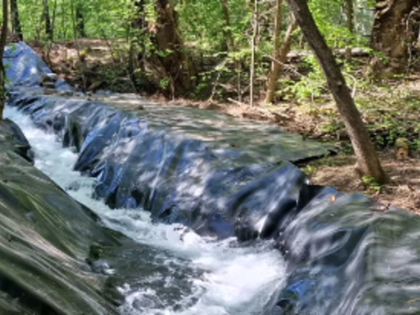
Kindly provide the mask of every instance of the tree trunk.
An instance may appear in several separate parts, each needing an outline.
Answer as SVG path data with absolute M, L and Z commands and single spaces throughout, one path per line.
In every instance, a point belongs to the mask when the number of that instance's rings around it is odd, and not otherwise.
M 283 4 L 283 0 L 276 0 L 276 15 L 275 19 L 274 38 L 274 48 L 273 57 L 275 60 L 279 56 L 280 48 L 280 41 L 282 21 L 283 10 L 282 9 Z M 280 64 L 273 60 L 271 66 L 271 71 L 268 78 L 267 89 L 265 103 L 267 104 L 272 102 L 274 96 L 276 84 L 280 70 L 279 68 Z
M 373 59 L 371 64 L 373 72 L 377 74 L 386 70 L 394 74 L 400 74 L 405 72 L 408 68 L 411 48 L 416 43 L 419 32 L 420 11 L 420 5 L 418 0 L 376 0 L 375 18 L 371 38 L 371 45 L 373 49 L 384 54 L 388 60 L 380 60 L 377 56 Z
M 257 40 L 258 28 L 258 0 L 254 0 L 253 26 L 252 45 L 251 59 L 250 72 L 250 107 L 254 106 L 254 98 L 255 70 L 255 66 L 256 60 L 255 62 Z
M 135 32 L 129 32 L 129 39 L 130 43 L 127 69 L 133 86 L 136 93 L 143 93 L 150 95 L 159 91 L 159 86 L 154 78 L 149 76 L 148 75 L 146 67 L 148 54 L 147 47 L 149 47 L 148 42 L 150 35 L 148 32 L 145 7 L 146 5 L 145 0 L 134 0 L 133 2 L 135 14 L 130 24 L 130 28 L 135 30 Z
M 347 23 L 347 28 L 350 34 L 354 34 L 354 11 L 353 0 L 344 0 L 344 4 L 345 8 Z M 351 52 L 350 41 L 347 45 L 345 57 L 347 62 L 351 61 L 351 56 L 352 58 Z
M 52 36 L 53 40 L 54 39 L 55 31 L 56 20 L 57 10 L 57 0 L 54 0 L 53 9 L 51 24 Z
M 347 27 L 350 33 L 353 33 L 354 31 L 354 7 L 353 0 L 345 0 L 345 6 L 347 22 Z
M 137 30 L 136 36 L 134 36 L 141 50 L 138 56 L 138 60 L 141 67 L 142 72 L 145 72 L 146 49 L 147 35 L 147 25 L 145 7 L 145 0 L 138 0 L 134 1 L 135 13 L 136 17 L 132 20 L 131 27 Z
M 75 10 L 76 18 L 76 29 L 78 34 L 78 38 L 85 38 L 87 37 L 85 29 L 85 25 L 83 11 L 83 7 L 79 2 L 76 6 Z
M 231 52 L 235 50 L 234 38 L 232 33 L 230 20 L 229 5 L 228 0 L 221 0 L 222 7 L 223 13 L 225 20 L 225 26 L 224 33 L 227 43 L 228 50 Z
M 23 34 L 20 21 L 18 6 L 17 0 L 11 0 L 10 4 L 10 8 L 12 20 L 12 32 L 18 36 L 20 40 L 23 40 Z
M 3 22 L 0 39 L 0 120 L 4 119 L 3 118 L 3 112 L 5 107 L 6 97 L 6 91 L 5 86 L 6 76 L 3 57 L 4 57 L 4 52 L 7 40 L 8 26 L 8 0 L 3 0 Z
M 45 32 L 49 40 L 53 40 L 53 31 L 51 25 L 50 13 L 49 8 L 48 0 L 43 0 L 43 7 L 42 22 L 46 23 L 45 24 Z
M 267 90 L 265 102 L 267 104 L 272 102 L 274 97 L 276 85 L 280 72 L 283 68 L 283 64 L 287 61 L 287 56 L 290 51 L 292 39 L 292 35 L 294 31 L 297 27 L 297 22 L 293 15 L 291 15 L 291 21 L 288 28 L 281 48 L 279 48 L 279 40 L 280 34 L 278 34 L 278 38 L 275 37 L 275 43 L 274 60 L 272 61 L 271 72 L 268 79 Z M 277 15 L 276 24 L 276 33 L 277 31 L 277 23 L 282 23 L 277 21 L 281 16 Z M 279 2 L 282 0 L 278 0 Z
M 225 20 L 225 31 L 224 29 L 225 34 L 226 42 L 228 49 L 228 51 L 232 53 L 236 51 L 236 47 L 234 37 L 231 28 L 230 14 L 229 5 L 229 0 L 221 0 L 222 9 Z M 241 88 L 241 64 L 239 60 L 235 56 L 234 61 L 235 65 L 235 69 L 237 73 L 237 85 L 238 99 L 240 102 L 242 97 Z
M 178 27 L 178 17 L 174 7 L 173 0 L 158 0 L 154 3 L 157 16 L 155 22 L 150 21 L 148 32 L 152 35 L 151 40 L 154 47 L 154 54 L 148 58 L 147 62 L 153 76 L 154 83 L 161 88 L 162 92 L 167 96 L 175 97 L 182 96 L 186 96 L 193 91 L 195 83 L 196 69 L 191 57 L 184 51 L 184 47 Z
M 337 105 L 340 114 L 344 122 L 353 146 L 357 161 L 357 168 L 361 175 L 373 177 L 379 184 L 386 183 L 387 177 L 381 166 L 379 158 L 371 141 L 367 130 L 364 125 L 359 112 L 351 96 L 350 91 L 332 53 L 331 49 L 327 45 L 325 40 L 319 30 L 307 5 L 307 0 L 288 0 L 296 19 L 307 41 L 314 52 L 325 74 L 330 89 Z

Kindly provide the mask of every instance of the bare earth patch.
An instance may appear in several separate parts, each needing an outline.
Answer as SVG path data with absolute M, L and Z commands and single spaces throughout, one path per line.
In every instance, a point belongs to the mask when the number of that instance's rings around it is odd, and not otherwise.
M 361 192 L 369 195 L 387 208 L 387 206 L 392 205 L 404 209 L 410 210 L 420 214 L 420 160 L 417 158 L 408 158 L 403 161 L 396 160 L 391 152 L 381 153 L 381 157 L 385 171 L 389 174 L 390 182 L 382 187 L 372 188 L 369 184 L 363 183 L 354 170 L 355 159 L 351 156 L 341 156 L 333 157 L 319 161 L 313 164 L 314 170 L 310 175 L 311 181 L 315 184 L 334 187 L 340 191 L 347 193 L 356 192 Z
M 125 93 L 132 93 L 134 88 L 130 80 L 127 68 L 127 62 L 124 54 L 126 48 L 124 44 L 124 40 L 90 39 L 79 39 L 76 41 L 57 41 L 48 45 L 37 41 L 31 41 L 27 42 L 44 60 L 52 70 L 74 87 L 88 91 L 93 91 L 99 89 L 111 90 L 116 92 Z

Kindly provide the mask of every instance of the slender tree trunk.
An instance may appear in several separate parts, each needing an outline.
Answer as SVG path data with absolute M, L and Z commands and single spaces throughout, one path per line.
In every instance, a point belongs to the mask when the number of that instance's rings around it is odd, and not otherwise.
M 85 38 L 87 37 L 85 29 L 85 25 L 83 12 L 83 8 L 81 4 L 79 3 L 78 2 L 75 9 L 76 13 L 76 28 L 78 33 L 78 37 L 81 38 Z
M 142 72 L 145 73 L 146 52 L 147 34 L 147 25 L 145 7 L 145 0 L 138 0 L 134 2 L 135 12 L 136 18 L 134 18 L 130 26 L 138 32 L 134 36 L 136 42 L 140 49 L 140 52 L 137 57 L 140 67 Z M 134 48 L 134 43 L 132 39 L 131 48 L 135 49 Z M 134 67 L 131 71 L 135 71 Z M 133 51 L 130 53 L 134 53 L 134 50 Z M 134 54 L 132 57 L 134 58 Z
M 281 30 L 283 19 L 282 20 L 283 12 L 282 8 L 283 4 L 283 0 L 276 0 L 276 15 L 275 19 L 274 38 L 274 47 L 273 58 L 275 59 L 279 56 L 280 48 L 280 44 Z M 265 103 L 267 104 L 272 102 L 274 96 L 276 84 L 280 70 L 279 67 L 281 66 L 273 59 L 271 66 L 271 71 L 268 78 L 267 89 Z
M 277 36 L 276 33 L 274 37 L 275 48 L 271 67 L 271 71 L 268 78 L 267 89 L 266 97 L 265 102 L 267 104 L 272 102 L 274 97 L 276 85 L 278 78 L 283 66 L 287 59 L 287 55 L 290 51 L 292 39 L 292 35 L 294 31 L 297 27 L 297 22 L 292 13 L 291 20 L 285 36 L 284 41 L 280 48 L 279 41 L 281 29 L 277 29 L 279 22 L 281 25 L 281 11 L 280 14 L 277 10 L 276 27 L 275 32 L 279 32 Z
M 148 41 L 151 34 L 148 34 L 146 15 L 146 5 L 145 0 L 134 0 L 133 3 L 135 13 L 130 25 L 129 39 L 130 43 L 127 70 L 134 89 L 137 93 L 145 93 L 148 95 L 154 94 L 159 90 L 156 78 L 150 78 L 146 69 L 148 53 L 147 49 L 149 46 Z M 134 33 L 130 31 L 134 29 Z
M 4 119 L 3 118 L 3 112 L 5 107 L 6 97 L 5 82 L 6 76 L 3 57 L 4 57 L 4 51 L 6 46 L 8 29 L 8 0 L 3 0 L 3 23 L 1 31 L 0 42 L 0 120 Z
M 17 0 L 11 0 L 10 3 L 10 8 L 12 20 L 12 32 L 18 35 L 19 39 L 22 40 L 23 40 L 23 34 L 20 21 L 18 6 L 18 4 Z
M 70 7 L 70 11 L 72 24 L 73 34 L 73 38 L 76 43 L 76 47 L 78 43 L 78 42 L 77 24 L 75 16 L 75 7 L 74 0 L 71 0 Z M 79 48 L 78 51 L 78 56 L 80 52 L 79 53 Z
M 52 16 L 51 23 L 52 37 L 54 40 L 55 32 L 56 21 L 57 7 L 57 0 L 54 0 Z
M 386 69 L 395 74 L 403 73 L 407 70 L 409 63 L 411 49 L 417 40 L 420 26 L 420 4 L 418 0 L 376 0 L 375 17 L 371 40 L 371 45 L 373 49 L 384 54 L 388 60 L 382 60 L 379 58 L 373 58 L 371 65 L 374 73 L 383 75 Z
M 335 100 L 340 114 L 344 122 L 354 148 L 357 161 L 357 169 L 362 176 L 371 176 L 380 184 L 386 182 L 387 177 L 381 166 L 379 158 L 373 144 L 370 139 L 368 132 L 364 125 L 359 112 L 351 96 L 350 91 L 330 49 L 327 45 L 325 40 L 319 30 L 307 5 L 307 0 L 288 0 L 288 1 L 298 23 L 307 41 L 314 52 L 325 74 L 330 89 Z
M 80 44 L 78 40 L 77 24 L 75 12 L 75 0 L 71 0 L 70 12 L 71 14 L 72 23 L 74 40 L 77 52 L 78 59 L 76 63 L 76 68 L 79 72 L 82 79 L 82 88 L 83 92 L 86 92 L 87 88 L 87 82 L 85 72 L 86 74 L 86 66 L 84 60 L 81 56 L 80 51 L 81 53 Z
M 227 43 L 228 51 L 232 53 L 236 51 L 236 47 L 235 42 L 231 28 L 230 14 L 229 5 L 229 0 L 221 0 L 223 14 L 225 19 L 225 37 L 227 41 Z M 237 74 L 237 85 L 238 95 L 238 99 L 240 102 L 242 97 L 241 88 L 241 64 L 239 60 L 235 57 L 235 67 Z
M 43 9 L 42 20 L 45 24 L 45 32 L 49 40 L 53 40 L 53 31 L 51 25 L 51 21 L 49 7 L 48 0 L 43 0 Z
M 66 14 L 66 10 L 65 6 L 61 6 L 61 22 L 62 34 L 61 32 L 60 37 L 64 39 L 67 38 L 67 33 L 68 29 L 65 27 L 66 23 L 66 18 L 67 18 Z M 66 51 L 67 53 L 67 50 Z
M 254 96 L 255 74 L 255 66 L 257 38 L 258 32 L 258 0 L 254 0 L 254 5 L 253 22 L 253 26 L 252 47 L 251 59 L 250 72 L 250 107 L 254 106 Z
M 233 36 L 231 28 L 230 16 L 229 7 L 229 0 L 221 0 L 222 7 L 223 13 L 225 20 L 225 27 L 224 31 L 225 37 L 227 41 L 227 45 L 228 49 L 230 52 L 235 51 L 235 45 Z
M 347 27 L 351 34 L 352 33 L 354 32 L 354 7 L 353 0 L 345 0 L 346 7 L 347 23 Z
M 354 34 L 354 11 L 353 0 L 344 0 L 344 6 L 345 6 L 347 29 L 348 29 L 350 34 Z M 352 58 L 350 43 L 348 43 L 347 46 L 346 50 L 345 55 L 347 62 L 351 61 L 351 56 Z

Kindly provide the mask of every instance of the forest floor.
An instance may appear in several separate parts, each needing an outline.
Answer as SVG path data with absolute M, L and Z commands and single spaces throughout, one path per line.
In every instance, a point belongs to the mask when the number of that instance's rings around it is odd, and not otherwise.
M 328 93 L 314 100 L 305 102 L 285 101 L 268 106 L 258 104 L 254 107 L 232 100 L 228 102 L 198 101 L 183 99 L 168 100 L 158 95 L 152 96 L 151 100 L 157 103 L 193 107 L 218 111 L 237 118 L 276 124 L 288 131 L 299 133 L 305 137 L 334 144 L 340 154 L 313 161 L 302 167 L 313 183 L 326 186 L 332 186 L 343 192 L 361 192 L 371 196 L 383 205 L 385 210 L 389 204 L 420 213 L 420 76 L 412 75 L 379 86 L 371 84 L 362 87 L 355 91 L 355 99 L 364 120 L 378 149 L 384 167 L 390 178 L 390 182 L 382 186 L 359 178 L 354 169 L 355 161 L 353 156 L 350 142 L 336 110 L 335 105 Z M 44 46 L 37 42 L 28 42 L 39 53 L 54 71 L 75 87 L 87 90 L 105 89 L 120 93 L 133 93 L 134 89 L 125 66 L 126 62 L 122 56 L 126 55 L 127 48 L 122 41 L 116 45 L 114 40 L 87 40 L 56 42 L 49 46 Z M 401 154 L 396 155 L 395 141 L 399 138 L 407 139 L 410 147 Z

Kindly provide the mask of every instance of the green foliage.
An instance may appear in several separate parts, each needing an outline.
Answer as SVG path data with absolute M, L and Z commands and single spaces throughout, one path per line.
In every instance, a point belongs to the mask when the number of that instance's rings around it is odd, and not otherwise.
M 309 56 L 304 59 L 307 68 L 313 70 L 307 75 L 301 77 L 299 81 L 287 80 L 280 80 L 284 85 L 283 93 L 289 96 L 285 98 L 294 98 L 301 102 L 304 102 L 309 99 L 312 102 L 319 97 L 325 93 L 326 89 L 326 82 L 324 74 L 315 57 L 313 56 Z
M 384 87 L 371 85 L 365 89 L 365 94 L 356 98 L 356 103 L 361 112 L 374 141 L 379 148 L 393 147 L 395 142 L 399 138 L 408 138 L 412 144 L 412 150 L 418 150 L 417 142 L 420 132 L 420 126 L 418 122 L 418 118 L 420 114 L 420 94 L 415 90 L 411 89 L 403 83 L 398 86 Z
M 228 0 L 230 25 L 226 25 L 226 18 L 223 11 L 222 0 L 193 0 L 183 1 L 175 0 L 176 10 L 178 14 L 183 37 L 185 41 L 192 44 L 201 50 L 213 53 L 226 46 L 227 34 L 231 34 L 235 42 L 238 52 L 248 46 L 251 32 L 252 4 L 246 0 Z M 50 15 L 53 20 L 56 39 L 73 39 L 73 14 L 76 6 L 82 8 L 86 31 L 89 37 L 96 38 L 105 36 L 109 38 L 118 38 L 130 36 L 131 24 L 137 13 L 134 4 L 135 0 L 48 0 Z M 320 29 L 333 47 L 343 47 L 350 44 L 355 45 L 363 42 L 363 38 L 358 35 L 350 34 L 345 25 L 345 19 L 342 12 L 342 0 L 314 0 L 309 2 L 311 10 Z M 43 11 L 42 1 L 36 0 L 20 0 L 19 5 L 22 26 L 26 38 L 31 39 L 38 38 L 44 29 L 40 18 Z M 260 0 L 261 30 L 259 45 L 261 50 L 268 54 L 272 49 L 272 29 L 274 22 L 274 0 Z M 357 0 L 356 25 L 365 24 L 366 16 L 360 16 L 361 12 L 365 12 L 371 5 L 370 1 Z M 145 10 L 148 21 L 156 21 L 156 15 L 154 8 L 154 0 L 145 0 Z M 287 29 L 289 10 L 285 4 L 284 13 L 283 30 Z
M 412 146 L 412 150 L 415 151 L 420 151 L 420 139 L 415 139 L 413 142 Z
M 179 30 L 184 43 L 183 49 L 197 61 L 210 63 L 212 67 L 202 67 L 197 77 L 198 81 L 194 95 L 198 96 L 212 90 L 213 84 L 224 83 L 224 86 L 239 86 L 235 78 L 240 77 L 240 88 L 246 90 L 249 83 L 249 66 L 251 58 L 251 45 L 253 4 L 247 0 L 173 0 L 179 24 Z M 155 8 L 156 0 L 144 0 L 144 20 L 141 24 L 140 13 L 133 0 L 48 0 L 49 11 L 54 31 L 54 40 L 71 40 L 77 37 L 74 27 L 77 23 L 75 15 L 76 8 L 80 8 L 83 14 L 83 20 L 87 36 L 91 38 L 113 38 L 126 39 L 131 45 L 122 49 L 121 44 L 117 47 L 113 47 L 116 59 L 123 60 L 131 53 L 158 56 L 163 59 L 172 54 L 170 50 L 156 51 L 152 39 L 154 35 L 152 28 L 156 26 L 157 14 Z M 347 29 L 342 0 L 310 0 L 310 8 L 321 31 L 326 38 L 329 45 L 334 48 L 351 47 L 367 47 L 366 31 L 372 22 L 372 0 L 355 0 L 355 25 L 356 33 L 352 33 Z M 282 97 L 287 100 L 294 99 L 302 103 L 313 103 L 327 93 L 327 87 L 325 77 L 314 56 L 309 56 L 303 59 L 303 66 L 306 70 L 297 78 L 283 76 L 279 81 Z M 273 38 L 276 0 L 259 0 L 259 26 L 256 69 L 259 80 L 257 92 L 262 92 L 264 85 L 263 79 L 270 70 L 270 61 L 266 57 L 272 55 L 274 47 Z M 20 18 L 25 39 L 30 40 L 35 39 L 48 42 L 45 32 L 45 22 L 41 18 L 43 11 L 43 1 L 35 0 L 19 0 Z M 344 63 L 343 73 L 353 90 L 358 90 L 365 83 L 354 78 L 350 64 Z M 290 13 L 286 1 L 284 1 L 282 29 L 283 35 L 289 25 Z M 308 50 L 303 41 L 294 40 L 292 46 L 295 51 Z M 160 82 L 160 87 L 168 87 L 168 81 L 164 79 Z M 223 3 L 228 5 L 229 22 L 225 13 Z M 213 94 L 222 98 L 222 93 L 216 89 Z M 301 35 L 299 28 L 295 33 L 295 39 Z
M 365 175 L 365 176 L 362 177 L 362 182 L 368 186 L 368 189 L 374 192 L 380 192 L 382 189 L 383 188 L 382 185 L 378 184 L 376 180 L 373 177 Z
M 233 39 L 235 46 L 235 50 L 230 52 L 229 56 L 233 61 L 248 57 L 250 44 L 252 11 L 252 4 L 246 0 L 228 0 L 229 16 L 229 26 L 227 24 L 221 0 L 192 0 L 184 1 L 174 0 L 183 37 L 188 46 L 212 56 L 221 52 L 227 52 L 229 37 Z M 74 39 L 73 25 L 75 8 L 80 7 L 83 13 L 84 22 L 87 35 L 92 38 L 120 38 L 139 37 L 139 31 L 133 31 L 132 23 L 138 13 L 133 0 L 49 0 L 49 10 L 52 21 L 56 40 Z M 349 45 L 359 45 L 364 42 L 362 37 L 351 33 L 347 30 L 341 9 L 343 0 L 313 0 L 309 4 L 319 27 L 327 39 L 328 43 L 334 47 L 343 47 Z M 45 39 L 44 28 L 41 17 L 43 10 L 42 1 L 36 0 L 19 1 L 19 6 L 22 28 L 26 39 Z M 273 49 L 272 36 L 272 29 L 274 22 L 274 0 L 260 0 L 260 18 L 259 50 L 264 54 L 271 54 Z M 156 13 L 154 9 L 154 0 L 145 0 L 145 15 L 149 22 L 156 21 Z M 289 10 L 285 4 L 282 29 L 287 30 Z M 367 7 L 365 1 L 358 0 L 358 4 Z
M 61 40 L 72 39 L 74 38 L 72 13 L 77 5 L 82 8 L 86 31 L 88 36 L 94 38 L 100 38 L 104 37 L 113 38 L 127 37 L 127 27 L 133 17 L 133 8 L 131 0 L 55 0 L 49 0 L 49 10 L 51 19 L 54 26 L 55 40 Z M 42 1 L 36 0 L 27 0 L 23 1 L 19 1 L 19 10 L 21 23 L 24 35 L 26 39 L 45 39 L 44 31 L 45 25 L 41 22 L 41 18 L 43 10 Z
M 310 164 L 306 165 L 303 169 L 303 171 L 309 178 L 312 177 L 317 170 L 317 166 L 315 165 L 311 165 Z
M 334 134 L 338 132 L 338 131 L 343 129 L 344 127 L 344 123 L 340 122 L 333 122 L 325 124 L 322 127 L 322 131 L 326 133 Z
M 180 17 L 180 24 L 183 34 L 185 40 L 192 43 L 201 50 L 209 52 L 218 52 L 221 48 L 226 46 L 227 42 L 226 34 L 231 33 L 236 44 L 240 47 L 249 47 L 248 38 L 247 33 L 250 29 L 252 13 L 249 7 L 249 2 L 245 0 L 229 0 L 229 7 L 230 25 L 226 26 L 226 20 L 223 12 L 221 0 L 192 0 L 179 3 L 176 7 Z
M 160 85 L 163 89 L 167 89 L 169 85 L 170 81 L 170 78 L 166 77 L 164 78 L 160 81 Z
M 355 18 L 356 33 L 352 33 L 347 29 L 345 18 L 342 11 L 343 5 L 343 0 L 314 0 L 309 2 L 310 8 L 320 30 L 325 37 L 330 47 L 341 48 L 351 46 L 364 47 L 368 46 L 368 38 L 364 37 L 366 30 L 370 30 L 372 22 L 372 12 L 369 1 L 359 0 L 358 1 L 354 0 Z

